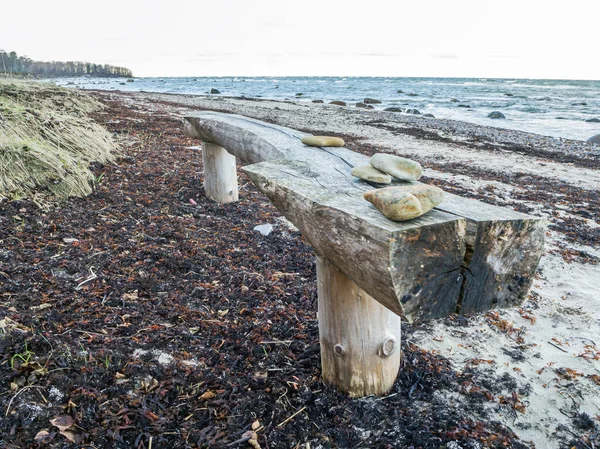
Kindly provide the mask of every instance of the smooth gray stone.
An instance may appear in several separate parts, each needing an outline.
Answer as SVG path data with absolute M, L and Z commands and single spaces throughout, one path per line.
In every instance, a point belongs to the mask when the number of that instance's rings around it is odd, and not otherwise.
M 218 94 L 222 93 L 217 89 L 213 88 L 210 90 L 210 94 Z
M 493 119 L 504 119 L 506 118 L 504 114 L 498 111 L 494 111 L 487 115 L 489 116 L 486 117 Z
M 374 109 L 373 106 L 360 102 L 359 102 L 355 104 L 355 107 L 359 108 L 368 109 Z
M 368 104 L 380 104 L 383 103 L 379 100 L 370 98 L 365 98 L 363 101 L 363 103 Z
M 346 106 L 347 104 L 348 103 L 341 101 L 336 100 L 329 102 L 329 104 L 341 106 Z
M 590 118 L 592 119 L 587 119 L 586 122 L 591 123 L 600 123 L 600 119 L 596 118 Z
M 373 182 L 381 184 L 391 184 L 392 178 L 390 175 L 379 170 L 370 165 L 364 165 L 352 168 L 351 175 L 359 178 L 366 181 Z
M 398 107 L 387 107 L 389 108 L 385 108 L 384 111 L 391 112 L 403 112 L 404 110 L 402 108 Z
M 416 181 L 422 176 L 422 167 L 418 162 L 394 155 L 382 153 L 379 153 L 372 156 L 369 161 L 370 165 L 381 171 L 389 174 L 398 179 L 409 181 Z
M 417 115 L 421 115 L 421 112 L 417 109 L 406 109 L 405 112 L 409 114 Z
M 595 135 L 586 140 L 587 143 L 590 143 L 600 145 L 600 134 L 596 134 L 598 135 Z

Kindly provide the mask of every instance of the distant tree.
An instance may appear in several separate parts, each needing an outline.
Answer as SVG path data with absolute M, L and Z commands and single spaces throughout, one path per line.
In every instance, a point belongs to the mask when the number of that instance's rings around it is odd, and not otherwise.
M 0 49 L 0 73 L 17 74 L 29 74 L 43 77 L 80 76 L 117 77 L 131 77 L 132 73 L 130 69 L 106 64 L 103 65 L 86 62 L 72 61 L 63 62 L 59 61 L 43 62 L 39 61 L 33 61 L 26 56 L 19 57 L 15 51 L 7 52 Z

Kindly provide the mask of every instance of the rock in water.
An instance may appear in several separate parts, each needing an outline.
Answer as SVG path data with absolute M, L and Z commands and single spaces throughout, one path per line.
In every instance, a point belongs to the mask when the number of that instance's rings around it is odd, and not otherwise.
M 428 212 L 443 201 L 443 191 L 439 188 L 435 186 L 425 185 L 416 185 L 414 186 L 404 186 L 390 187 L 369 191 L 364 194 L 364 198 L 371 203 L 388 218 L 394 221 L 404 221 L 416 218 Z
M 398 107 L 389 107 L 385 109 L 384 110 L 384 111 L 391 112 L 403 112 L 404 110 L 402 108 Z
M 356 109 L 357 108 L 372 109 L 373 109 L 373 106 L 363 103 L 359 102 L 355 104 Z
M 596 134 L 598 135 L 595 135 L 586 140 L 587 143 L 591 143 L 600 145 L 600 134 Z
M 600 119 L 596 118 L 590 118 L 592 119 L 587 119 L 586 122 L 591 123 L 600 123 Z
M 415 109 L 410 109 L 410 108 L 405 110 L 405 113 L 410 114 L 416 115 L 420 115 L 422 113 L 419 110 Z
M 489 116 L 486 117 L 493 119 L 504 119 L 506 118 L 504 114 L 498 111 L 494 111 L 487 115 Z
M 399 190 L 393 187 L 375 190 L 364 193 L 364 199 L 370 202 L 389 219 L 395 221 L 404 221 L 416 218 L 423 214 L 422 207 L 417 197 L 403 190 Z
M 379 100 L 370 98 L 365 98 L 363 102 L 363 103 L 368 104 L 380 104 L 383 103 Z
M 336 137 L 326 136 L 309 136 L 302 138 L 302 143 L 309 146 L 324 147 L 344 147 L 344 140 L 340 138 Z
M 374 167 L 379 170 L 389 174 L 399 179 L 409 181 L 416 181 L 422 176 L 422 166 L 417 162 L 412 160 L 389 154 L 379 153 L 372 156 L 369 162 Z
M 210 94 L 218 94 L 222 93 L 217 89 L 213 88 L 210 90 Z
M 379 170 L 370 165 L 365 165 L 363 166 L 354 167 L 351 172 L 352 175 L 361 179 L 372 182 L 383 184 L 389 184 L 392 182 L 392 178 L 390 175 Z

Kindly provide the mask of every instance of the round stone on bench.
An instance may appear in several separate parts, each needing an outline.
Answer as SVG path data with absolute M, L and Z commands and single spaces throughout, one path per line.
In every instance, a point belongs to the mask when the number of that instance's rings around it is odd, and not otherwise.
M 336 137 L 326 136 L 308 136 L 303 138 L 302 139 L 302 143 L 309 146 L 320 147 L 344 147 L 344 140 L 340 138 Z
M 397 221 L 404 221 L 419 217 L 432 209 L 443 201 L 443 191 L 436 186 L 424 185 L 418 185 L 414 186 L 400 186 L 390 187 L 369 191 L 364 194 L 364 198 L 371 203 L 390 220 Z
M 404 221 L 419 217 L 423 214 L 423 209 L 417 197 L 404 190 L 399 190 L 393 187 L 375 190 L 364 193 L 364 199 L 370 202 L 389 219 L 395 221 Z
M 351 172 L 352 176 L 354 176 L 366 181 L 373 182 L 381 184 L 389 184 L 392 182 L 392 178 L 390 175 L 379 170 L 370 165 L 364 165 L 362 166 L 354 167 Z
M 372 156 L 369 162 L 374 167 L 379 170 L 389 174 L 398 179 L 408 181 L 417 181 L 421 176 L 423 171 L 421 166 L 418 162 L 405 158 L 389 154 L 379 153 Z

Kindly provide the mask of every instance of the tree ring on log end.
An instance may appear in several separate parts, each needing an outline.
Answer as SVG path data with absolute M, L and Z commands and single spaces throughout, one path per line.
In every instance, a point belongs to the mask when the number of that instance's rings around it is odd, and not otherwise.
M 340 344 L 336 344 L 333 349 L 335 354 L 339 356 L 342 356 L 345 352 L 345 348 Z
M 388 357 L 392 355 L 395 351 L 397 347 L 397 341 L 395 337 L 391 336 L 389 336 L 383 341 L 380 354 L 383 357 Z

